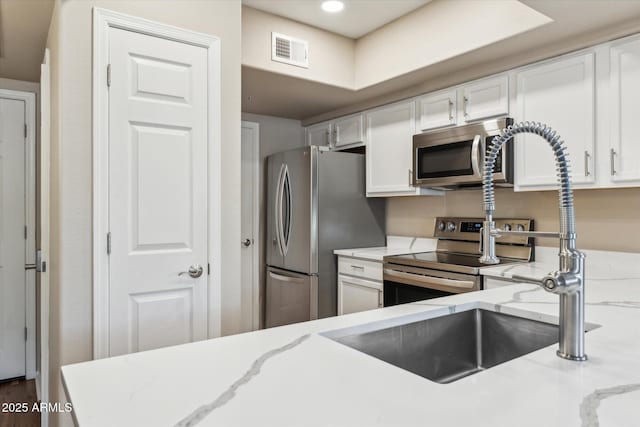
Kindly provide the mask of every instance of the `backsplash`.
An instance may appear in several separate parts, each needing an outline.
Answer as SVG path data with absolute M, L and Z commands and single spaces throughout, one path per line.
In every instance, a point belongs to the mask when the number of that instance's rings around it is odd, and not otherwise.
M 579 249 L 589 249 L 631 252 L 640 252 L 640 188 L 622 189 L 580 190 L 574 191 L 576 222 L 578 237 L 577 244 Z M 387 234 L 405 236 L 432 237 L 436 216 L 464 216 L 483 217 L 481 189 L 452 191 L 441 197 L 396 197 L 387 199 Z M 509 189 L 496 189 L 496 217 L 511 217 L 534 218 L 536 230 L 549 231 L 557 231 L 559 227 L 558 193 L 554 191 L 528 192 L 514 192 Z M 537 245 L 546 246 L 557 246 L 557 241 L 553 239 L 538 239 Z

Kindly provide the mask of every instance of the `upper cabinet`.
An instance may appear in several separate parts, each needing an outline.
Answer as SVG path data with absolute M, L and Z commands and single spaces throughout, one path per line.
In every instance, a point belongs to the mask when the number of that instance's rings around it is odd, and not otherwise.
M 595 121 L 594 52 L 530 66 L 515 72 L 516 106 L 512 114 L 516 122 L 523 121 L 534 121 L 549 125 L 564 139 L 571 163 L 572 181 L 578 187 L 595 183 L 595 176 L 593 166 L 594 159 Z M 530 134 L 517 135 L 515 142 L 515 180 L 516 190 L 538 190 L 558 187 L 554 155 L 548 143 L 538 136 Z
M 319 123 L 306 128 L 306 141 L 307 145 L 314 145 L 330 147 L 337 150 L 356 147 L 364 145 L 364 115 L 361 113 L 344 117 L 332 121 Z
M 411 100 L 401 102 L 386 106 L 365 113 L 366 157 L 366 189 L 368 197 L 404 196 L 411 195 L 428 194 L 439 195 L 443 192 L 413 186 L 412 150 L 413 138 L 415 131 L 415 102 Z
M 367 196 L 382 195 L 415 194 L 416 190 L 412 185 L 412 139 L 415 129 L 415 102 L 409 101 L 386 106 L 369 112 L 365 115 L 366 125 L 366 182 Z
M 333 122 L 333 147 L 336 149 L 341 149 L 364 144 L 364 117 L 361 113 L 337 119 Z
M 638 185 L 640 181 L 640 142 L 638 136 L 638 123 L 640 115 L 640 37 L 636 37 L 612 44 L 610 51 L 610 117 L 609 121 L 610 129 L 610 144 L 608 152 L 605 154 L 609 161 L 609 167 L 603 175 L 614 186 L 623 186 Z
M 332 126 L 331 122 L 325 122 L 310 126 L 306 128 L 306 139 L 307 145 L 313 145 L 330 147 L 332 139 Z
M 425 131 L 446 126 L 455 125 L 457 120 L 457 89 L 451 89 L 419 97 L 417 102 L 419 110 L 419 131 Z
M 501 75 L 499 76 L 481 80 L 469 84 L 463 85 L 460 91 L 462 99 L 462 120 L 466 123 L 493 117 L 506 116 L 509 112 L 508 75 Z
M 494 117 L 505 116 L 509 114 L 508 76 L 503 74 L 497 76 L 472 82 L 453 88 L 420 96 L 417 101 L 419 114 L 418 129 L 421 132 L 448 126 L 465 124 Z

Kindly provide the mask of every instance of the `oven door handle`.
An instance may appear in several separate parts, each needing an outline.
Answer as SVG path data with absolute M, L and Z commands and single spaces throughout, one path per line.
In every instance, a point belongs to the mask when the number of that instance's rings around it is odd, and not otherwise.
M 401 280 L 403 279 L 407 279 L 413 282 L 408 284 L 415 284 L 422 287 L 429 287 L 429 285 L 433 285 L 455 289 L 459 291 L 469 290 L 473 290 L 477 284 L 473 281 L 469 281 L 448 279 L 430 276 L 425 276 L 386 268 L 384 271 L 385 279 L 389 279 L 396 278 Z
M 482 178 L 483 162 L 483 156 L 484 158 L 482 147 L 483 149 L 482 139 L 481 135 L 475 135 L 472 145 L 471 154 L 471 159 L 472 169 L 475 177 Z

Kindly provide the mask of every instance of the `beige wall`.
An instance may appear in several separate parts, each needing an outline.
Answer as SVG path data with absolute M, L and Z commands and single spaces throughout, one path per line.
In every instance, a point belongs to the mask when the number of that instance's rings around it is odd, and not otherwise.
M 640 252 L 640 188 L 623 189 L 579 190 L 574 192 L 577 231 L 579 248 L 632 252 Z M 481 189 L 450 192 L 442 197 L 418 197 L 390 198 L 387 202 L 387 233 L 391 235 L 422 236 L 427 237 L 432 236 L 436 216 L 483 216 Z M 496 189 L 496 217 L 511 217 L 534 218 L 536 230 L 555 231 L 559 229 L 558 196 L 556 191 L 526 192 L 516 192 L 506 189 Z M 556 246 L 555 240 L 543 239 L 536 244 L 546 246 Z
M 355 41 L 352 39 L 252 8 L 242 7 L 242 65 L 324 83 L 329 85 L 353 89 L 354 81 L 354 55 Z M 271 32 L 276 32 L 309 41 L 309 69 L 272 61 L 271 56 Z
M 175 3 L 159 0 L 135 1 L 99 0 L 64 0 L 57 6 L 48 40 L 52 55 L 52 172 L 51 299 L 51 390 L 53 400 L 63 399 L 58 369 L 61 365 L 88 360 L 92 358 L 92 175 L 92 117 L 92 7 L 97 6 L 221 37 L 222 135 L 222 245 L 225 249 L 222 253 L 223 335 L 233 333 L 240 329 L 240 189 L 240 147 L 241 5 L 239 1 L 215 0 L 207 1 L 183 0 L 177 8 Z M 71 418 L 64 416 L 54 423 L 68 424 Z
M 541 26 L 553 21 L 546 16 L 515 0 L 490 0 L 478 1 L 458 0 L 432 1 L 419 9 L 396 20 L 372 32 L 357 40 L 355 52 L 355 90 L 361 89 L 434 64 L 497 42 Z
M 266 204 L 267 180 L 266 157 L 274 153 L 305 146 L 304 131 L 301 125 L 301 121 L 247 113 L 242 113 L 242 120 L 257 123 L 259 124 L 260 167 L 261 186 L 260 191 L 260 229 L 259 233 L 260 237 L 259 259 L 260 305 L 260 324 L 263 326 L 264 314 L 265 261 L 266 247 Z

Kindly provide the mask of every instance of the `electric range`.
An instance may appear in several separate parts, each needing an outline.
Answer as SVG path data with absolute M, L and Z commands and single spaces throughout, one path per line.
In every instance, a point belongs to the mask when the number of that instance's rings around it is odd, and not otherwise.
M 384 257 L 384 306 L 388 306 L 440 297 L 460 293 L 476 291 L 483 289 L 483 277 L 480 270 L 488 266 L 479 262 L 480 255 L 481 233 L 484 218 L 437 217 L 435 223 L 434 235 L 438 240 L 436 251 Z M 501 236 L 496 239 L 496 252 L 502 264 L 519 263 L 532 261 L 534 254 L 533 238 L 524 236 Z M 533 231 L 534 222 L 530 219 L 517 219 L 508 218 L 495 220 L 497 228 L 508 230 L 523 231 Z

